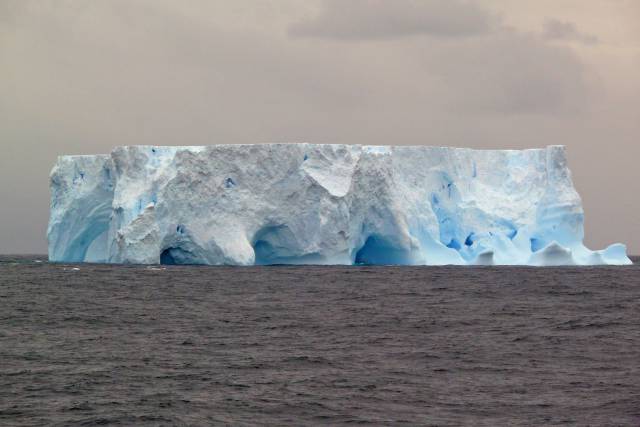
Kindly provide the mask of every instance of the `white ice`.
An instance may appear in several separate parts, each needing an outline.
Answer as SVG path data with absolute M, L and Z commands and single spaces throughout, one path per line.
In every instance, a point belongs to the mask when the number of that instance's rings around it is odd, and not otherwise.
M 48 232 L 50 261 L 158 264 L 204 264 L 219 265 L 290 264 L 515 265 L 566 265 L 629 264 L 625 246 L 617 243 L 601 251 L 592 251 L 583 246 L 583 211 L 581 201 L 573 186 L 563 146 L 524 150 L 476 150 L 460 148 L 302 144 L 264 144 L 260 145 L 218 145 L 198 147 L 128 146 L 115 148 L 110 155 L 60 157 L 51 174 L 51 208 Z

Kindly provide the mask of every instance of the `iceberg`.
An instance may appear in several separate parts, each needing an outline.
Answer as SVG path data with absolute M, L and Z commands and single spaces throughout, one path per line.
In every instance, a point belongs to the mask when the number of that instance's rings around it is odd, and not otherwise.
M 50 175 L 51 201 L 48 231 L 48 253 L 51 262 L 237 265 L 303 264 L 458 265 L 566 265 L 631 264 L 623 244 L 614 244 L 603 250 L 593 251 L 584 246 L 584 215 L 580 197 L 574 189 L 563 146 L 523 150 L 484 150 L 423 146 L 377 146 L 314 144 L 196 145 L 192 146 L 118 146 L 109 155 L 60 156 Z

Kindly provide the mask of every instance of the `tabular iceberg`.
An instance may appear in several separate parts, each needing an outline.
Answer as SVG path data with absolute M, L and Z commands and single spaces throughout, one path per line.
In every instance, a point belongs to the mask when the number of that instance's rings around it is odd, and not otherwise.
M 583 245 L 583 211 L 580 198 L 573 186 L 563 146 L 524 150 L 475 150 L 462 148 L 301 144 L 260 144 L 256 145 L 218 145 L 198 147 L 127 146 L 114 149 L 110 155 L 80 156 L 60 156 L 51 173 L 51 207 L 48 231 L 49 260 L 59 262 L 96 262 L 107 263 L 245 265 L 284 264 L 394 264 L 407 265 L 478 264 L 567 265 L 630 264 L 625 245 L 615 244 L 602 251 L 591 251 Z

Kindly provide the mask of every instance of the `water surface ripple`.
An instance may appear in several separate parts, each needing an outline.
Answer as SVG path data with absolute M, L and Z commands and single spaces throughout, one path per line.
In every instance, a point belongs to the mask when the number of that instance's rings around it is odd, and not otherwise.
M 502 267 L 162 267 L 48 264 L 33 257 L 1 257 L 0 262 L 0 425 L 242 425 L 387 424 L 426 425 L 640 425 L 640 266 L 559 268 Z

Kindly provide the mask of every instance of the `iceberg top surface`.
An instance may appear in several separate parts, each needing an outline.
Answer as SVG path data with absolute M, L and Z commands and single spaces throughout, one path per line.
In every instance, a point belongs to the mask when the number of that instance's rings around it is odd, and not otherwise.
M 235 148 L 250 147 L 312 146 L 313 147 L 329 146 L 334 147 L 349 147 L 374 151 L 378 148 L 392 150 L 396 149 L 441 150 L 456 150 L 486 152 L 503 152 L 508 153 L 513 152 L 536 151 L 546 150 L 554 148 L 562 149 L 566 149 L 566 146 L 562 144 L 552 144 L 540 147 L 518 149 L 478 148 L 451 146 L 423 145 L 379 145 L 357 144 L 327 143 L 293 142 L 276 142 L 272 143 L 249 143 L 227 144 L 189 145 L 166 145 L 160 144 L 156 145 L 144 144 L 125 145 L 114 148 L 114 150 L 121 149 L 153 149 L 151 148 L 178 150 L 192 150 L 199 151 L 211 147 L 231 147 Z M 58 157 L 91 157 L 95 156 L 108 155 L 109 154 L 77 154 L 61 155 Z

